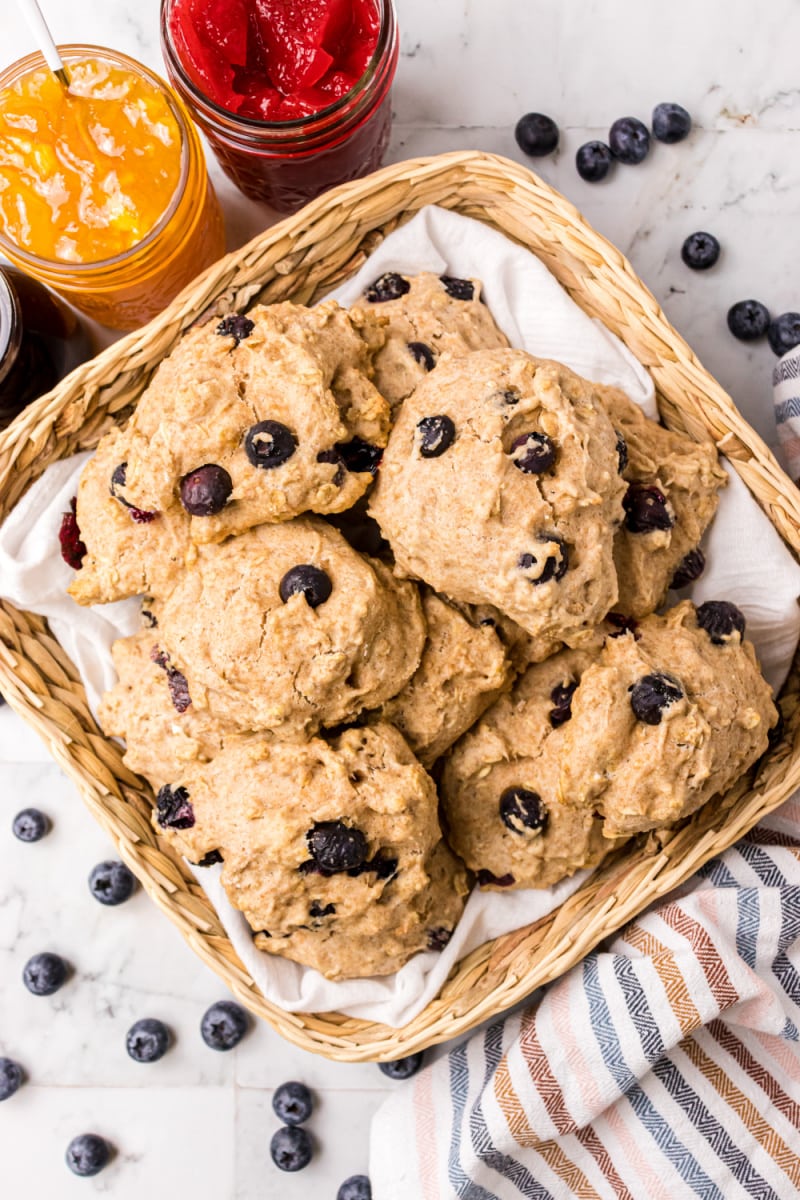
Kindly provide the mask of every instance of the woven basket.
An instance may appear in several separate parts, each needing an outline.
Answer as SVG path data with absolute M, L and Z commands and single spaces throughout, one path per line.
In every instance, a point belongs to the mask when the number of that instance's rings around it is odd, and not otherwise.
M 172 349 L 183 330 L 211 307 L 222 313 L 258 300 L 310 302 L 355 271 L 382 237 L 432 202 L 484 221 L 536 253 L 579 305 L 620 337 L 652 374 L 665 424 L 696 437 L 712 437 L 792 549 L 800 551 L 800 494 L 715 381 L 706 373 L 619 252 L 590 228 L 565 199 L 525 169 L 498 157 L 476 153 L 457 153 L 401 163 L 332 191 L 217 263 L 183 292 L 161 316 L 85 364 L 28 409 L 0 437 L 0 519 L 51 461 L 94 446 L 110 427 L 126 418 L 159 361 Z M 201 887 L 150 824 L 152 792 L 123 765 L 118 745 L 106 739 L 93 720 L 77 672 L 41 618 L 0 603 L 0 688 L 13 708 L 37 730 L 148 893 L 241 1002 L 299 1047 L 343 1061 L 392 1059 L 465 1032 L 567 970 L 601 940 L 741 836 L 800 785 L 800 748 L 795 745 L 800 712 L 799 673 L 794 670 L 782 694 L 786 733 L 752 775 L 666 837 L 647 837 L 616 853 L 561 907 L 539 922 L 485 944 L 460 961 L 437 996 L 419 1016 L 400 1030 L 334 1013 L 289 1014 L 263 998 L 241 963 Z

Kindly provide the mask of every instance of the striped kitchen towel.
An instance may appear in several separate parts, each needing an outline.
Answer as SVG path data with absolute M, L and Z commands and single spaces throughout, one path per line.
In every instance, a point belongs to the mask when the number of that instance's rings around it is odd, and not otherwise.
M 592 1197 L 631 1200 L 736 1200 L 741 1197 L 800 1197 L 800 798 L 794 797 L 738 843 L 544 991 L 538 1005 L 500 1021 L 449 1051 L 402 1088 L 377 1112 L 372 1127 L 371 1168 L 374 1200 L 505 1200 Z
M 787 466 L 788 473 L 795 483 L 800 482 L 800 345 L 783 355 L 776 364 L 773 370 L 773 388 L 775 415 L 779 440 Z

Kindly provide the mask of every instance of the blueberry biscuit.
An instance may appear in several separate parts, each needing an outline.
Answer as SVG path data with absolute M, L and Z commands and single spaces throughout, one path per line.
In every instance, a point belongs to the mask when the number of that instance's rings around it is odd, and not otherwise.
M 745 621 L 740 611 L 729 602 L 707 602 L 696 609 L 686 600 L 661 617 L 654 614 L 608 638 L 596 662 L 585 670 L 571 701 L 572 718 L 566 727 L 560 769 L 560 791 L 565 804 L 595 807 L 603 816 L 606 836 L 625 835 L 671 823 L 691 814 L 738 779 L 767 748 L 769 731 L 778 718 L 769 687 L 761 675 L 752 645 L 744 639 Z
M 435 366 L 444 354 L 459 358 L 475 350 L 508 346 L 507 340 L 496 325 L 488 309 L 481 299 L 481 283 L 477 280 L 462 280 L 427 272 L 410 276 L 388 273 L 374 282 L 365 292 L 365 302 L 389 322 L 384 329 L 385 343 L 375 356 L 375 384 L 390 405 L 394 417 L 402 402 Z
M 713 443 L 699 443 L 649 420 L 620 390 L 602 387 L 599 396 L 621 438 L 619 450 L 624 461 L 622 473 L 629 487 L 624 499 L 625 519 L 614 540 L 614 562 L 619 584 L 618 608 L 634 617 L 644 616 L 662 605 L 671 584 L 678 587 L 691 583 L 704 568 L 699 543 L 716 510 L 719 491 L 728 483 Z
M 336 530 L 320 519 L 307 517 L 280 524 L 265 524 L 220 544 L 200 547 L 196 561 L 183 572 L 159 613 L 159 642 L 186 676 L 189 692 L 198 705 L 246 730 L 271 729 L 284 736 L 352 720 L 362 708 L 376 708 L 404 686 L 419 665 L 425 638 L 425 623 L 416 586 L 397 580 L 382 562 L 361 557 Z
M 558 364 L 535 359 L 521 350 L 480 350 L 463 359 L 441 362 L 403 404 L 386 452 L 369 508 L 390 542 L 400 571 L 461 602 L 492 604 L 544 644 L 575 643 L 614 605 L 618 590 L 612 558 L 613 535 L 624 514 L 616 434 L 597 398 L 595 387 Z
M 330 979 L 392 973 L 418 950 L 443 948 L 463 908 L 466 880 L 463 870 L 441 841 L 435 788 L 397 731 L 386 724 L 347 731 L 330 744 L 318 738 L 299 745 L 258 739 L 227 750 L 206 767 L 193 770 L 159 791 L 154 820 L 180 851 L 196 863 L 212 857 L 223 864 L 221 881 L 232 904 L 246 916 L 260 948 L 317 968 Z

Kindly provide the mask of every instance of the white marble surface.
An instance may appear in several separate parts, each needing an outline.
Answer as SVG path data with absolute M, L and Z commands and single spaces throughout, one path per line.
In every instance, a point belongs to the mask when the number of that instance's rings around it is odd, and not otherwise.
M 749 0 L 528 0 L 397 0 L 402 39 L 390 160 L 460 148 L 481 148 L 523 161 L 512 136 L 515 119 L 529 108 L 551 113 L 563 130 L 558 155 L 535 163 L 538 172 L 561 190 L 627 255 L 673 321 L 767 442 L 774 444 L 770 390 L 771 353 L 765 343 L 748 349 L 728 335 L 724 313 L 736 299 L 758 296 L 775 312 L 800 308 L 800 89 L 797 71 L 800 13 L 796 0 L 781 0 L 755 9 Z M 335 1065 L 296 1050 L 261 1025 L 227 1056 L 206 1050 L 196 1029 L 203 1009 L 222 994 L 220 985 L 140 891 L 121 909 L 104 909 L 93 901 L 85 884 L 89 869 L 113 849 L 33 734 L 6 708 L 0 710 L 0 1050 L 25 1064 L 31 1080 L 0 1112 L 1 1193 L 5 1200 L 104 1193 L 118 1200 L 167 1200 L 187 1193 L 200 1200 L 334 1199 L 341 1178 L 367 1168 L 369 1117 L 387 1089 L 376 1067 Z M 615 116 L 647 117 L 656 101 L 677 100 L 691 110 L 697 125 L 688 144 L 657 146 L 642 166 L 618 169 L 604 185 L 585 185 L 574 172 L 574 150 L 589 137 L 603 137 Z M 160 69 L 157 0 L 42 0 L 57 40 L 111 44 Z M 297 1176 L 281 1175 L 270 1164 L 271 1088 L 294 1076 L 315 1088 L 319 1107 L 312 1126 L 320 1148 L 312 1167 Z M 112 1166 L 94 1180 L 73 1180 L 62 1161 L 70 1136 L 88 1129 L 104 1132 L 120 1151 Z M 138 1066 L 126 1057 L 123 1037 L 132 1020 L 159 1015 L 176 1029 L 178 1043 L 158 1065 Z M 19 976 L 29 954 L 53 948 L 70 959 L 76 972 L 54 998 L 29 997 Z M 273 217 L 220 181 L 231 247 L 262 229 Z M 690 273 L 679 260 L 680 242 L 695 229 L 709 229 L 723 242 L 721 262 L 707 274 Z M 38 845 L 22 846 L 9 833 L 12 815 L 32 803 L 53 817 L 54 831 Z M 0 67 L 31 49 L 28 29 L 8 1 L 1 10 Z

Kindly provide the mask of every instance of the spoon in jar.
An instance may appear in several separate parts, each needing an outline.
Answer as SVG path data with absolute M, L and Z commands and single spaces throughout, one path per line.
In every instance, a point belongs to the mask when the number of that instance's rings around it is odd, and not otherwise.
M 49 68 L 65 89 L 69 89 L 70 81 L 69 75 L 36 0 L 17 0 L 18 6 L 24 16 Z

